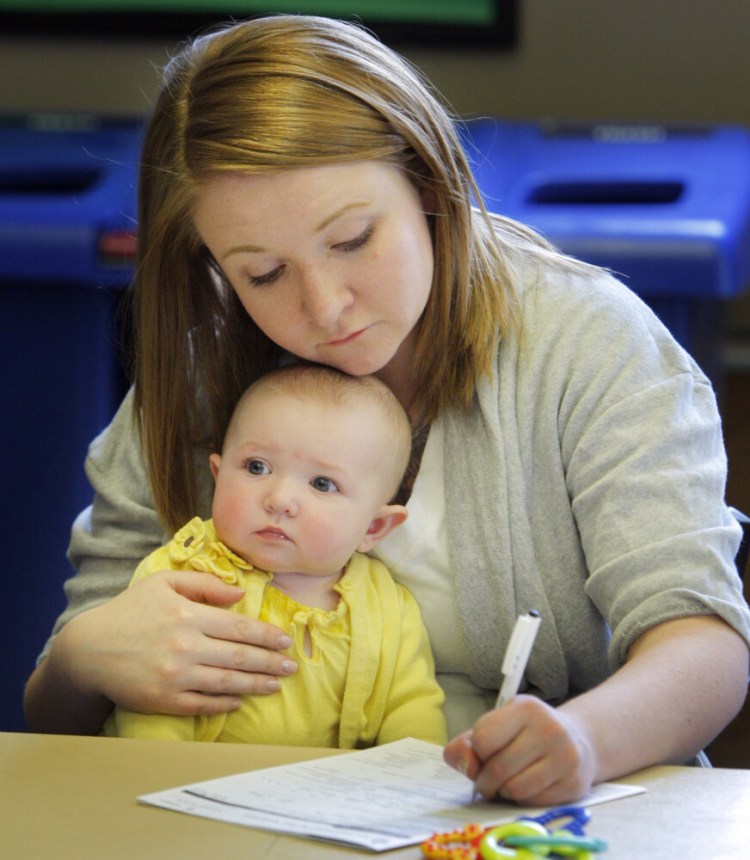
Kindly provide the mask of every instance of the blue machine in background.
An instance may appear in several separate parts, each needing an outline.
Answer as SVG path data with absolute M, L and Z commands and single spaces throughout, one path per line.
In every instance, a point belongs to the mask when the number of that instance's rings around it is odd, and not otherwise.
M 488 209 L 530 225 L 563 251 L 589 262 L 608 267 L 652 307 L 680 342 L 695 357 L 716 384 L 720 382 L 722 301 L 736 295 L 750 283 L 750 132 L 738 127 L 671 128 L 655 125 L 516 123 L 484 119 L 466 123 L 465 138 L 477 181 Z
M 90 501 L 91 493 L 82 468 L 88 444 L 112 417 L 124 390 L 117 311 L 123 290 L 131 276 L 134 245 L 136 164 L 139 130 L 135 122 L 41 115 L 0 120 L 0 381 L 4 407 L 0 430 L 0 518 L 6 530 L 0 570 L 0 650 L 3 666 L 0 675 L 0 730 L 22 730 L 22 689 L 54 621 L 64 606 L 62 584 L 72 573 L 65 555 L 73 519 Z

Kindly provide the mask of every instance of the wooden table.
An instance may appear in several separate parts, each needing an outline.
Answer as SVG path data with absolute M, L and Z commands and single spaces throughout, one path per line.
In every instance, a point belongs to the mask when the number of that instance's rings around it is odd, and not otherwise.
M 123 740 L 119 739 L 0 733 L 0 856 L 13 860 L 223 860 L 334 860 L 379 856 L 386 860 L 415 860 L 421 856 L 417 846 L 378 855 L 201 819 L 136 804 L 137 795 L 238 772 L 338 753 L 303 748 Z M 594 807 L 589 832 L 610 842 L 606 860 L 704 860 L 711 858 L 746 858 L 750 852 L 750 771 L 743 770 L 662 767 L 647 769 L 621 781 L 646 786 L 647 793 Z

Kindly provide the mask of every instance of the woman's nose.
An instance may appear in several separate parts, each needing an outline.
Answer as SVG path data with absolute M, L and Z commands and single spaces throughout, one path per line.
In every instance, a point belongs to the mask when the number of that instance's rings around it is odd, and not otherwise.
M 336 276 L 319 271 L 312 272 L 308 271 L 304 277 L 302 288 L 302 304 L 304 312 L 311 321 L 321 328 L 329 328 L 336 324 L 344 310 L 352 303 L 352 293 Z

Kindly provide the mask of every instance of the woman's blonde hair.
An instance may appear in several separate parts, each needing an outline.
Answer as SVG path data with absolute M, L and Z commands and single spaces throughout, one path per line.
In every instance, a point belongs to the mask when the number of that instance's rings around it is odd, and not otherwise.
M 196 191 L 211 173 L 234 171 L 252 173 L 304 166 L 380 159 L 400 166 L 434 205 L 430 214 L 435 260 L 432 290 L 420 325 L 412 369 L 428 419 L 449 408 L 468 409 L 480 378 L 490 373 L 494 348 L 513 323 L 513 279 L 503 246 L 531 255 L 553 252 L 530 231 L 471 206 L 480 199 L 453 120 L 414 68 L 360 26 L 322 17 L 281 15 L 231 25 L 197 39 L 170 61 L 144 142 L 139 189 L 139 252 L 134 290 L 136 412 L 156 506 L 166 527 L 177 528 L 195 514 L 198 493 L 194 453 L 196 446 L 217 449 L 237 399 L 248 385 L 279 363 L 280 351 L 253 323 L 223 279 L 194 228 L 192 215 Z

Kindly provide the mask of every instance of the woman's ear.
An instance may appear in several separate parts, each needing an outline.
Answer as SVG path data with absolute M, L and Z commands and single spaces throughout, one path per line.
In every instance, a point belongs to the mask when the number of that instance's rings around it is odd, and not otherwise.
M 209 463 L 212 475 L 215 481 L 216 480 L 221 463 L 221 456 L 216 453 L 212 453 L 209 458 Z
M 401 505 L 383 505 L 371 522 L 365 535 L 357 548 L 358 552 L 365 553 L 373 547 L 394 529 L 403 523 L 408 518 L 408 513 L 405 507 Z

